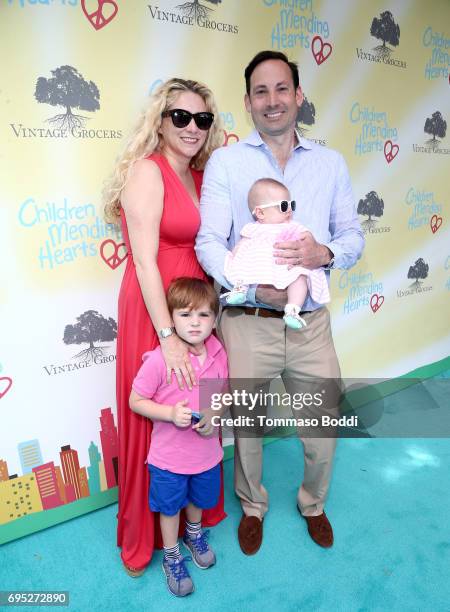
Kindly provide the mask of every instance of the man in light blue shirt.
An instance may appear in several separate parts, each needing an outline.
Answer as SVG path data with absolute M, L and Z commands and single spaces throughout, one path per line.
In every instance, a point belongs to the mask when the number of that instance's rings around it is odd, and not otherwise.
M 201 227 L 197 237 L 196 252 L 202 267 L 224 287 L 231 288 L 224 276 L 225 255 L 239 241 L 241 227 L 253 220 L 247 204 L 248 190 L 257 179 L 274 178 L 285 185 L 298 206 L 292 218 L 311 229 L 295 241 L 275 244 L 274 256 L 279 264 L 299 265 L 311 269 L 324 267 L 328 276 L 331 268 L 351 268 L 360 257 L 364 246 L 364 239 L 358 220 L 348 171 L 341 154 L 303 139 L 295 129 L 298 110 L 303 100 L 297 65 L 280 52 L 264 51 L 255 56 L 245 70 L 246 88 L 245 104 L 256 128 L 244 141 L 214 151 L 205 169 L 201 201 Z M 245 305 L 224 307 L 220 322 L 220 331 L 228 352 L 230 378 L 271 379 L 281 375 L 288 393 L 298 392 L 301 378 L 340 379 L 340 372 L 332 338 L 328 310 L 308 296 L 301 309 L 308 326 L 300 332 L 285 327 L 282 317 L 287 298 L 286 291 L 265 285 L 250 287 Z M 235 435 L 235 489 L 243 507 L 243 516 L 237 532 L 243 553 L 254 554 L 262 542 L 262 522 L 268 507 L 268 495 L 262 483 L 262 439 Z M 297 507 L 306 520 L 311 538 L 323 547 L 331 546 L 333 542 L 332 528 L 323 510 L 330 479 L 336 441 L 334 436 L 316 438 L 302 437 L 305 459 L 305 475 L 297 497 Z

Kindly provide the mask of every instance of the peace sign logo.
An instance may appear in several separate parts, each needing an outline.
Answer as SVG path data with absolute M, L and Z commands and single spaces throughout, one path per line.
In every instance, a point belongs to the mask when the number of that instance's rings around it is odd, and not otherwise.
M 105 263 L 113 270 L 117 268 L 126 258 L 129 255 L 126 251 L 126 247 L 125 243 L 116 244 L 113 239 L 107 239 L 101 243 L 100 248 L 100 254 Z
M 430 226 L 433 234 L 437 232 L 437 230 L 441 227 L 443 220 L 443 218 L 435 214 L 431 217 L 430 222 Z
M 384 145 L 384 153 L 387 163 L 391 163 L 394 158 L 395 158 L 399 151 L 399 146 L 394 144 L 393 144 L 391 140 L 387 140 Z
M 319 65 L 328 59 L 332 52 L 332 45 L 328 43 L 324 43 L 323 39 L 317 34 L 312 41 L 311 50 L 317 64 Z
M 118 6 L 114 0 L 81 0 L 81 4 L 83 12 L 91 24 L 96 30 L 100 30 L 111 22 L 118 12 Z M 104 13 L 104 6 L 109 5 L 106 9 Z M 85 6 L 89 4 L 89 8 Z
M 381 307 L 384 302 L 384 296 L 373 293 L 370 300 L 370 305 L 373 312 L 375 313 Z

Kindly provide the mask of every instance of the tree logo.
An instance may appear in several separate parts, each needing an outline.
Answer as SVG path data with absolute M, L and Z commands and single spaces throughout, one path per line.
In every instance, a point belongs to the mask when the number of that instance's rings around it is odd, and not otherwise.
M 371 191 L 366 194 L 365 198 L 359 200 L 357 208 L 357 214 L 362 215 L 367 215 L 367 219 L 361 223 L 362 228 L 367 231 L 368 231 L 374 228 L 376 224 L 376 220 L 371 217 L 376 217 L 380 218 L 383 214 L 384 210 L 384 204 L 383 199 L 381 199 L 375 191 Z
M 199 0 L 195 0 L 176 6 L 184 16 L 188 18 L 193 18 L 196 23 L 198 19 L 207 19 L 209 16 L 209 14 L 213 9 L 207 6 L 200 4 Z M 216 5 L 222 2 L 222 0 L 206 0 L 209 2 Z
M 304 95 L 302 103 L 298 109 L 296 120 L 297 129 L 301 137 L 305 137 L 314 142 L 323 146 L 326 146 L 326 141 L 322 139 L 313 138 L 306 135 L 309 130 L 304 126 L 311 126 L 315 124 L 316 113 L 316 109 L 313 103 L 309 101 L 305 95 Z
M 415 282 L 410 285 L 410 287 L 417 290 L 422 284 L 418 279 L 424 279 L 428 277 L 429 265 L 421 258 L 419 258 L 414 265 L 409 268 L 407 276 L 408 279 L 415 279 Z
M 98 357 L 103 356 L 106 347 L 95 346 L 94 342 L 109 342 L 114 340 L 117 336 L 117 323 L 110 317 L 107 319 L 95 310 L 89 310 L 78 316 L 75 324 L 66 326 L 64 331 L 63 342 L 68 345 L 73 344 L 89 344 L 87 348 L 76 354 L 73 358 L 77 358 L 83 361 L 93 360 Z
M 97 85 L 92 81 L 86 81 L 83 77 L 74 67 L 66 65 L 51 71 L 52 78 L 39 77 L 36 84 L 35 97 L 38 102 L 65 108 L 65 112 L 49 119 L 46 121 L 61 130 L 70 130 L 83 127 L 89 118 L 81 115 L 73 114 L 72 109 L 94 112 L 100 108 L 99 100 L 100 94 Z
M 432 114 L 432 116 L 426 119 L 424 127 L 424 133 L 434 136 L 425 143 L 434 149 L 440 148 L 439 147 L 440 140 L 435 137 L 437 136 L 443 139 L 446 135 L 447 123 L 443 118 L 442 115 L 438 110 Z
M 389 48 L 386 43 L 390 43 L 393 47 L 398 46 L 400 38 L 400 28 L 395 22 L 393 16 L 390 11 L 385 11 L 380 14 L 380 18 L 374 17 L 370 30 L 370 34 L 379 40 L 384 44 L 374 47 L 376 54 L 384 58 L 388 58 L 393 50 L 394 49 Z
M 315 123 L 315 116 L 316 112 L 314 104 L 311 101 L 310 103 L 305 95 L 303 101 L 301 105 L 298 110 L 296 122 L 302 137 L 307 130 L 306 128 L 302 128 L 299 124 L 302 124 L 310 126 Z

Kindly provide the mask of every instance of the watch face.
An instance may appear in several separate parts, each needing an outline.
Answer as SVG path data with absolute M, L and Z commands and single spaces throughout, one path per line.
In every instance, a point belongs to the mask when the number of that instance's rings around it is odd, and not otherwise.
M 160 330 L 159 334 L 161 338 L 165 338 L 173 334 L 173 329 L 171 328 L 164 328 Z

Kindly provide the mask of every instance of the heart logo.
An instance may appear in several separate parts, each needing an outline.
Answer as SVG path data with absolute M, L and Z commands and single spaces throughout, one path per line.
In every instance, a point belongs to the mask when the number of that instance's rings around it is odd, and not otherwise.
M 239 137 L 236 134 L 232 133 L 228 133 L 224 130 L 222 130 L 224 134 L 224 142 L 222 146 L 228 146 L 229 142 L 230 144 L 230 140 L 233 142 L 237 142 L 239 141 Z
M 317 64 L 319 65 L 323 63 L 330 56 L 332 52 L 332 45 L 328 43 L 324 43 L 323 39 L 318 34 L 313 38 L 311 47 L 313 55 Z
M 435 214 L 431 217 L 430 222 L 430 226 L 433 234 L 437 232 L 437 231 L 441 226 L 443 221 L 442 217 L 438 216 Z
M 111 22 L 115 17 L 118 11 L 118 6 L 114 0 L 81 0 L 82 9 L 88 20 L 95 29 L 96 30 L 100 30 Z M 86 4 L 88 4 L 95 10 L 88 11 Z M 107 6 L 105 13 L 103 8 Z
M 118 244 L 111 239 L 107 239 L 101 243 L 100 248 L 100 254 L 102 258 L 109 267 L 114 270 L 127 258 L 128 254 L 126 251 L 126 247 L 125 243 Z M 118 252 L 122 249 L 121 254 Z
M 399 151 L 399 147 L 398 145 L 394 145 L 391 140 L 387 140 L 384 145 L 384 154 L 387 162 L 390 163 L 395 158 Z
M 376 294 L 372 294 L 370 301 L 370 305 L 373 312 L 375 313 L 381 307 L 384 302 L 384 296 L 379 295 L 375 293 Z
M 4 397 L 11 387 L 13 382 L 11 378 L 9 377 L 0 377 L 0 400 Z

